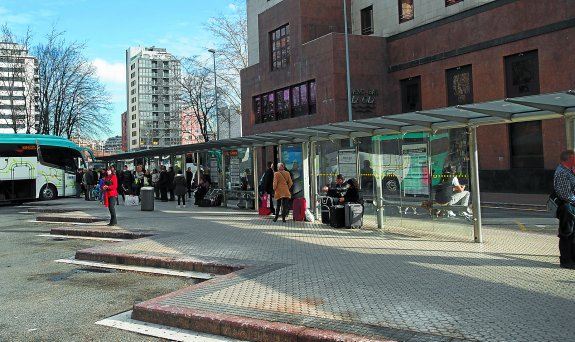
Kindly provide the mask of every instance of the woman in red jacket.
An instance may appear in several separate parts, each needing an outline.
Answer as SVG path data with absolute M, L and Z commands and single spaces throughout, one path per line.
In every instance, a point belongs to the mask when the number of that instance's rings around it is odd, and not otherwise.
M 117 201 L 118 197 L 117 186 L 118 182 L 114 167 L 110 166 L 107 171 L 107 174 L 105 178 L 103 187 L 104 193 L 104 204 L 109 210 L 111 217 L 108 226 L 113 226 L 117 224 L 117 221 L 115 208 Z

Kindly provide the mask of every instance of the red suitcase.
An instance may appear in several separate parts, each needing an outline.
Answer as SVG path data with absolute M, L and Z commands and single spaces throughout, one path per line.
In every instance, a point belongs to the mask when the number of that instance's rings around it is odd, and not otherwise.
M 305 219 L 306 202 L 305 198 L 297 198 L 293 199 L 293 219 L 296 221 L 304 221 Z

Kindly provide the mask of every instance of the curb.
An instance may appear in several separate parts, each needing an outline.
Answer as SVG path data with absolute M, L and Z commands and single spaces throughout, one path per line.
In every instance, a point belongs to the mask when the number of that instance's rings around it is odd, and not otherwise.
M 394 340 L 383 340 L 329 330 L 320 329 L 243 317 L 195 310 L 178 308 L 164 305 L 143 303 L 134 305 L 132 317 L 134 319 L 152 323 L 166 325 L 221 336 L 244 340 L 267 342 L 339 342 L 343 341 L 352 342 L 398 342 Z
M 245 265 L 229 265 L 216 262 L 208 262 L 197 259 L 184 258 L 164 257 L 140 255 L 105 252 L 100 252 L 96 250 L 87 249 L 76 251 L 75 258 L 79 260 L 99 261 L 103 262 L 128 265 L 139 266 L 162 268 L 185 271 L 191 271 L 221 275 L 228 274 L 242 269 L 246 267 Z
M 104 221 L 109 220 L 104 218 L 90 217 L 84 217 L 64 216 L 44 215 L 40 215 L 36 217 L 36 221 L 49 222 L 58 222 L 81 223 L 92 223 Z
M 512 203 L 490 202 L 481 202 L 481 206 L 497 207 L 511 209 L 515 209 L 536 210 L 541 210 L 545 211 L 546 209 L 546 205 L 536 204 L 524 204 Z
M 126 239 L 137 239 L 155 235 L 150 233 L 137 232 L 133 232 L 121 230 L 90 229 L 63 228 L 52 228 L 49 234 L 58 235 L 83 236 L 88 237 L 109 238 Z
M 77 211 L 82 211 L 86 209 L 74 208 L 45 208 L 35 207 L 33 208 L 29 208 L 28 207 L 27 212 L 32 213 L 65 213 Z

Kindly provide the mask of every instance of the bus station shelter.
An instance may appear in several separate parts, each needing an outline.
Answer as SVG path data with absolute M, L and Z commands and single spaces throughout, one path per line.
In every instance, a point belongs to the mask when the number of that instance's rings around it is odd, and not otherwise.
M 364 225 L 366 229 L 383 229 L 399 233 L 416 231 L 430 234 L 482 241 L 481 197 L 478 170 L 477 128 L 481 126 L 550 119 L 564 119 L 565 126 L 566 148 L 573 149 L 575 145 L 574 119 L 575 115 L 575 89 L 566 91 L 383 116 L 286 130 L 202 143 L 129 152 L 100 158 L 102 162 L 113 163 L 138 159 L 149 169 L 164 164 L 185 170 L 188 166 L 185 161 L 191 159 L 196 180 L 204 174 L 209 174 L 213 185 L 224 192 L 224 205 L 237 208 L 258 210 L 259 182 L 265 170 L 259 160 L 258 148 L 265 146 L 278 146 L 278 161 L 284 163 L 291 172 L 294 179 L 293 197 L 303 197 L 316 219 L 320 219 L 320 201 L 323 186 L 334 182 L 337 174 L 358 180 L 365 198 Z M 444 215 L 448 210 L 458 214 L 463 208 L 441 206 L 434 202 L 434 189 L 442 180 L 443 172 L 448 165 L 462 184 L 466 184 L 471 196 L 472 217 L 459 216 L 451 217 Z

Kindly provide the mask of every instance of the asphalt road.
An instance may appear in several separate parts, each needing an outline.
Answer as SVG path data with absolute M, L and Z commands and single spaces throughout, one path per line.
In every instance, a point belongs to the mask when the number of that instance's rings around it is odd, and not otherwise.
M 20 213 L 23 208 L 7 205 L 0 205 L 0 299 L 2 303 L 0 311 L 0 341 L 159 341 L 159 339 L 93 324 L 100 320 L 131 309 L 133 304 L 191 285 L 192 281 L 179 278 L 119 272 L 96 272 L 92 269 L 53 262 L 57 259 L 73 257 L 76 250 L 96 246 L 107 242 L 71 239 L 60 240 L 36 235 L 49 233 L 51 224 L 29 222 L 35 215 Z M 493 208 L 482 208 L 484 226 L 506 229 L 516 229 L 546 234 L 557 234 L 557 221 L 541 211 Z M 424 220 L 430 217 L 423 212 L 416 216 Z
M 133 304 L 191 285 L 193 281 L 180 278 L 117 272 L 103 273 L 81 267 L 53 262 L 57 259 L 73 257 L 76 250 L 96 246 L 105 242 L 72 239 L 58 240 L 48 237 L 40 237 L 36 235 L 49 233 L 50 226 L 46 224 L 28 222 L 33 216 L 19 213 L 20 208 L 3 205 L 0 209 L 0 299 L 2 304 L 0 311 L 0 341 L 156 341 L 160 340 L 117 329 L 100 326 L 93 323 L 102 319 L 131 309 Z

